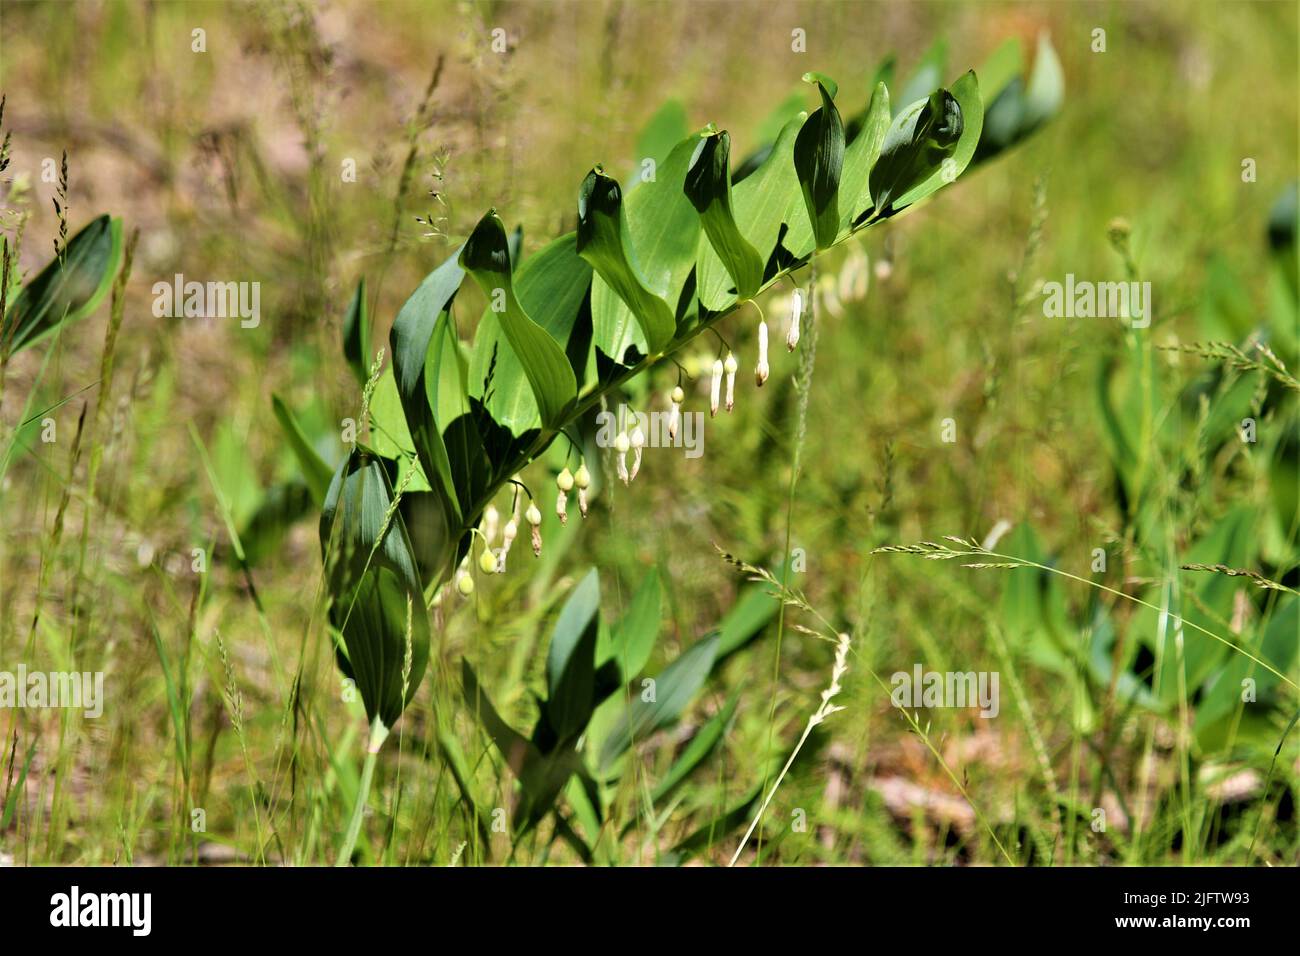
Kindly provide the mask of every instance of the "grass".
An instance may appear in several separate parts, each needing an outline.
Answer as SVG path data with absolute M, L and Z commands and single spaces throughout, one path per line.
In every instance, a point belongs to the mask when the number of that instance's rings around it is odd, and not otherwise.
M 8 4 L 0 21 L 5 131 L 13 131 L 3 223 L 10 253 L 33 271 L 63 233 L 108 210 L 138 232 L 126 275 L 97 315 L 9 362 L 0 396 L 0 668 L 103 670 L 108 701 L 99 720 L 74 711 L 0 710 L 0 862 L 474 865 L 574 863 L 576 834 L 598 864 L 1294 864 L 1300 853 L 1295 619 L 1300 557 L 1294 513 L 1297 343 L 1294 300 L 1265 248 L 1268 211 L 1296 170 L 1295 6 L 1274 3 L 1187 6 L 727 4 L 444 5 L 432 16 L 399 2 L 327 10 L 262 2 L 252 18 L 233 6 Z M 772 294 L 761 302 L 775 337 L 770 381 L 752 388 L 755 314 L 745 309 L 718 328 L 742 359 L 735 412 L 709 420 L 701 459 L 649 448 L 630 488 L 605 478 L 586 520 L 546 521 L 542 558 L 517 540 L 505 575 L 477 575 L 473 596 L 440 595 L 428 673 L 384 750 L 368 754 L 366 718 L 338 671 L 324 613 L 316 523 L 290 497 L 297 472 L 270 403 L 280 393 L 333 463 L 344 455 L 341 420 L 365 421 L 365 395 L 342 358 L 339 329 L 357 279 L 367 275 L 378 351 L 402 299 L 491 205 L 524 227 L 525 252 L 572 225 L 577 184 L 593 162 L 630 174 L 640 124 L 673 95 L 695 123 L 727 121 L 740 156 L 764 118 L 810 68 L 835 76 L 853 107 L 881 56 L 896 50 L 904 73 L 938 33 L 949 37 L 951 69 L 980 62 L 1004 36 L 1049 28 L 1067 69 L 1067 111 L 1028 143 L 862 242 L 872 276 L 864 296 L 809 296 L 798 353 L 779 347 L 786 317 Z M 533 726 L 550 632 L 571 589 L 591 564 L 601 569 L 604 618 L 619 620 L 648 567 L 660 571 L 666 597 L 650 677 L 723 620 L 757 573 L 781 606 L 756 640 L 718 665 L 677 724 L 638 741 L 605 791 L 606 813 L 593 827 L 568 789 L 556 817 L 516 841 L 493 825 L 512 805 L 516 780 L 460 693 L 464 658 L 511 726 Z M 1038 290 L 1065 277 L 1151 280 L 1156 317 L 1144 334 L 1101 320 L 1045 320 Z M 150 286 L 180 271 L 188 278 L 262 282 L 262 325 L 152 317 Z M 1002 713 L 891 707 L 888 675 L 919 662 L 929 670 L 1001 672 Z M 667 795 L 655 795 L 679 756 L 735 700 L 716 748 Z M 682 357 L 687 412 L 706 409 L 713 341 Z M 673 367 L 625 388 L 637 409 L 678 382 Z M 54 417 L 58 439 L 13 442 L 15 426 Z M 848 251 L 800 276 L 805 291 L 839 275 Z M 67 149 L 66 186 L 40 181 L 41 160 Z M 482 298 L 467 287 L 456 317 L 467 340 Z M 833 719 L 808 721 L 838 669 Z M 809 54 L 790 53 L 788 21 L 808 29 Z M 490 53 L 493 27 L 506 28 L 512 53 Z M 549 493 L 553 476 L 542 464 L 524 478 Z M 188 51 L 194 26 L 207 28 L 208 54 Z M 1240 182 L 1241 157 L 1257 159 L 1259 181 Z M 1108 30 L 1108 53 L 1087 48 L 1096 25 Z M 1255 443 L 1235 437 L 1242 418 L 1255 420 Z M 615 695 L 620 706 L 643 691 L 634 681 Z M 832 640 L 853 636 L 839 667 Z

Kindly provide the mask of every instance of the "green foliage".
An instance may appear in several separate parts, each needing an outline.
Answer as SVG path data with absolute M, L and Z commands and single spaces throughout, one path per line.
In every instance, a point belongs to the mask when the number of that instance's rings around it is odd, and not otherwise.
M 94 312 L 109 290 L 121 259 L 122 247 L 122 221 L 102 214 L 84 227 L 69 241 L 62 255 L 57 256 L 12 298 L 0 328 L 0 353 L 12 355 L 52 335 L 62 327 L 77 322 Z
M 846 145 L 831 80 L 810 74 L 824 100 L 819 111 L 790 123 L 766 162 L 734 189 L 729 173 L 729 138 L 713 128 L 679 142 L 649 180 L 624 197 L 622 186 L 596 166 L 578 190 L 578 234 L 551 242 L 516 272 L 500 218 L 492 211 L 481 220 L 456 258 L 435 269 L 394 326 L 393 347 L 399 394 L 419 463 L 448 519 L 443 561 L 422 571 L 427 583 L 445 575 L 485 506 L 501 484 L 544 450 L 557 434 L 612 387 L 685 343 L 741 302 L 807 262 L 813 253 L 853 234 L 840 214 L 840 183 Z M 873 207 L 872 221 L 892 215 L 944 184 L 943 159 L 969 160 L 979 134 L 981 109 L 974 77 L 968 73 L 951 91 L 939 91 L 901 117 L 871 175 L 890 199 Z M 464 271 L 475 279 L 489 303 L 468 362 L 468 382 L 454 384 L 459 353 L 452 339 L 438 343 L 429 324 L 452 336 L 451 308 Z M 862 144 L 853 151 L 855 184 L 860 187 L 882 124 L 888 93 L 881 87 Z M 845 208 L 867 204 L 861 194 L 842 197 Z M 595 375 L 588 365 L 588 340 L 596 356 Z M 429 383 L 437 379 L 437 409 Z M 426 385 L 419 387 L 423 359 Z
M 356 448 L 334 476 L 323 508 L 320 535 L 331 595 L 330 623 L 341 638 L 338 661 L 345 674 L 356 682 L 369 719 L 391 728 L 420 684 L 428 660 L 430 627 L 411 543 L 401 516 L 396 509 L 393 490 L 381 459 L 365 450 Z
M 366 284 L 364 276 L 359 282 L 345 316 L 343 326 L 343 351 L 345 359 L 360 383 L 364 385 L 368 377 L 368 358 L 370 350 L 371 326 L 368 303 L 366 297 Z
M 577 233 L 557 238 L 521 264 L 517 232 L 513 246 L 495 209 L 485 214 L 459 251 L 430 273 L 400 311 L 392 331 L 392 373 L 377 380 L 371 403 L 372 451 L 389 459 L 376 473 L 406 475 L 403 497 L 402 511 L 418 508 L 423 516 L 411 554 L 419 583 L 430 587 L 446 579 L 468 548 L 469 536 L 498 490 L 610 390 L 682 346 L 729 312 L 856 231 L 900 213 L 960 176 L 975 155 L 983 127 L 984 107 L 974 72 L 905 105 L 890 121 L 889 69 L 881 68 L 866 110 L 847 129 L 835 102 L 838 84 L 820 73 L 805 74 L 820 96 L 820 108 L 788 118 L 767 154 L 740 178 L 731 171 L 730 136 L 712 126 L 672 143 L 685 124 L 680 105 L 667 104 L 647 127 L 642 146 L 654 164 L 627 192 L 597 165 L 578 188 Z M 466 274 L 474 279 L 488 302 L 467 359 L 456 330 L 452 307 Z M 362 281 L 344 321 L 344 353 L 359 378 L 370 324 Z M 634 735 L 677 715 L 664 703 L 629 717 L 602 762 L 615 759 Z M 276 410 L 317 494 L 320 468 L 287 411 Z M 693 648 L 699 666 L 681 671 L 682 692 L 689 698 L 713 663 L 717 640 Z M 933 49 L 918 74 L 929 89 L 942 68 L 942 46 Z M 553 715 L 557 739 L 590 714 L 576 710 Z M 374 627 L 401 627 L 400 616 L 378 611 L 365 618 Z M 344 482 L 342 495 L 359 493 L 360 487 Z M 587 680 L 580 670 L 566 673 L 571 681 Z M 345 595 L 331 588 L 335 609 Z M 680 675 L 667 673 L 673 692 Z
M 573 589 L 554 623 L 546 658 L 546 697 L 539 700 L 537 722 L 527 736 L 511 727 L 494 706 L 468 661 L 463 663 L 462 680 L 467 705 L 519 783 L 519 796 L 513 815 L 516 836 L 529 831 L 554 810 L 557 800 L 573 778 L 579 787 L 568 791 L 596 821 L 604 818 L 609 799 L 627 769 L 624 757 L 633 746 L 678 722 L 725 656 L 754 638 L 771 619 L 779 605 L 765 589 L 752 586 L 718 628 L 678 655 L 652 679 L 641 677 L 652 656 L 661 627 L 662 586 L 656 571 L 646 575 L 621 619 L 608 627 L 600 615 L 601 592 L 598 573 L 593 567 Z M 721 742 L 735 712 L 739 696 L 734 694 L 722 710 L 700 728 L 651 793 L 652 802 L 666 798 Z M 588 766 L 584 754 L 593 755 L 595 773 Z

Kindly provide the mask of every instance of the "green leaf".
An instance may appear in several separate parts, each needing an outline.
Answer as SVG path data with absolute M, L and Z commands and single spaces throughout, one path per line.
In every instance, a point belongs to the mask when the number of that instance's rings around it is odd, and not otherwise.
M 562 609 L 551 639 L 546 666 L 548 693 L 546 708 L 548 722 L 560 741 L 574 738 L 586 725 L 594 708 L 595 663 L 600 593 L 598 573 L 593 567 L 575 589 Z
M 729 699 L 722 710 L 711 718 L 697 731 L 681 754 L 653 790 L 651 796 L 652 801 L 657 803 L 674 790 L 716 747 L 722 739 L 736 709 L 741 694 L 738 690 Z
M 430 627 L 415 559 L 402 517 L 392 508 L 393 492 L 381 461 L 364 450 L 354 449 L 335 475 L 323 509 L 320 528 L 321 547 L 331 595 L 330 622 L 342 635 L 349 667 L 371 721 L 380 720 L 385 727 L 392 727 L 420 685 L 428 659 Z M 410 669 L 405 675 L 408 626 L 410 631 Z
M 643 128 L 637 140 L 634 159 L 637 166 L 627 184 L 629 196 L 634 187 L 642 183 L 645 160 L 650 160 L 658 165 L 663 163 L 677 144 L 689 135 L 688 120 L 684 107 L 679 99 L 666 100 Z
M 1259 514 L 1254 506 L 1242 504 L 1231 509 L 1200 539 L 1180 557 L 1180 563 L 1225 564 L 1231 567 L 1252 567 L 1255 563 L 1259 544 L 1257 533 Z M 1226 658 L 1238 656 L 1223 644 L 1192 628 L 1184 628 L 1182 662 L 1173 650 L 1174 630 L 1180 624 L 1171 618 L 1163 674 L 1159 685 L 1166 703 L 1173 704 L 1179 696 L 1179 669 L 1183 667 L 1188 688 L 1198 687 Z M 1188 593 L 1180 596 L 1183 602 L 1180 607 L 1171 607 L 1171 615 L 1223 637 L 1224 622 L 1232 619 L 1237 592 L 1244 587 L 1242 580 L 1219 574 L 1201 573 Z M 1158 605 L 1159 600 L 1152 594 L 1145 599 Z M 1155 613 L 1142 608 L 1143 613 L 1136 618 Z M 1152 628 L 1145 633 L 1155 635 L 1156 629 Z
M 480 685 L 468 661 L 462 660 L 463 691 L 467 705 L 482 725 L 520 784 L 522 795 L 515 809 L 513 827 L 516 836 L 526 832 L 549 812 L 570 776 L 581 771 L 581 760 L 573 748 L 565 748 L 552 755 L 543 755 L 535 744 L 510 727 L 501 717 Z
M 487 694 L 482 688 L 470 663 L 462 659 L 462 674 L 463 692 L 467 706 L 487 732 L 489 737 L 517 777 L 521 774 L 528 752 L 533 749 L 528 739 L 512 728 L 499 714 Z
M 474 791 L 474 778 L 459 739 L 446 727 L 439 725 L 436 734 L 436 741 L 445 765 L 451 773 L 460 794 L 468 815 L 475 820 L 480 839 L 487 843 L 490 839 L 487 815 Z
M 983 162 L 1027 137 L 1060 110 L 1064 96 L 1064 77 L 1060 62 L 1047 36 L 1044 32 L 1039 38 L 1033 71 L 1027 83 L 1021 76 L 1023 61 L 1019 41 L 1006 41 L 979 71 L 981 97 L 986 104 L 984 129 L 974 157 L 975 162 Z
M 276 483 L 266 490 L 246 524 L 238 532 L 248 563 L 256 565 L 277 548 L 291 527 L 323 504 L 323 500 L 318 502 L 306 484 L 298 481 Z
M 890 100 L 887 86 L 882 81 L 876 85 L 859 132 L 846 149 L 840 192 L 840 233 L 852 228 L 854 221 L 873 206 L 868 184 L 871 170 L 877 162 L 885 136 L 890 126 Z
M 781 603 L 762 585 L 755 585 L 746 589 L 719 624 L 719 639 L 716 660 L 720 661 L 748 645 L 776 615 Z
M 623 683 L 633 680 L 648 663 L 661 626 L 662 616 L 662 586 L 657 572 L 653 570 L 646 575 L 627 610 L 611 632 L 608 647 L 598 651 L 597 658 L 602 663 L 609 660 L 616 662 Z
M 941 89 L 904 109 L 895 119 L 882 144 L 881 155 L 870 177 L 870 187 L 874 205 L 871 217 L 883 218 L 894 214 L 926 197 L 957 178 L 970 162 L 981 135 L 983 120 L 983 109 L 974 72 L 968 72 L 954 84 L 952 91 Z
M 576 254 L 576 234 L 570 233 L 554 241 L 528 259 L 514 276 L 515 291 L 525 312 L 557 342 L 568 342 L 565 351 L 577 383 L 582 381 L 590 344 L 591 326 L 587 294 L 592 282 L 592 267 Z M 540 427 L 541 421 L 532 389 L 521 365 L 505 335 L 501 324 L 486 315 L 478 325 L 468 371 L 469 394 L 482 400 L 492 419 L 516 435 Z
M 844 160 L 845 140 L 843 123 L 833 101 L 837 88 L 834 82 L 820 74 L 807 73 L 804 79 L 817 85 L 823 105 L 808 117 L 799 133 L 794 146 L 794 162 L 817 250 L 824 250 L 835 243 L 840 227 L 838 199 Z M 792 247 L 791 251 L 798 257 L 807 253 Z
M 1254 679 L 1257 702 L 1276 704 L 1281 702 L 1275 692 L 1281 681 L 1277 676 L 1241 654 L 1233 654 L 1222 670 L 1217 674 L 1196 711 L 1195 726 L 1198 738 L 1209 736 L 1216 723 L 1242 705 L 1243 682 L 1248 678 Z M 1277 604 L 1257 642 L 1244 642 L 1248 651 L 1280 672 L 1286 674 L 1296 658 L 1300 625 L 1300 602 L 1287 594 Z
M 986 103 L 993 103 L 1009 85 L 1012 81 L 1021 75 L 1023 68 L 1023 53 L 1021 40 L 1017 37 L 1012 37 L 1003 42 L 985 61 L 977 71 L 982 95 Z
M 764 262 L 758 252 L 741 234 L 734 219 L 730 165 L 730 137 L 726 131 L 707 131 L 698 138 L 684 183 L 684 192 L 698 213 L 709 242 L 732 279 L 738 300 L 751 299 L 762 285 Z
M 478 224 L 461 251 L 460 263 L 478 282 L 489 302 L 492 315 L 500 325 L 530 384 L 542 423 L 547 428 L 558 428 L 577 393 L 576 379 L 565 353 L 555 339 L 526 313 L 517 298 L 513 287 L 511 266 L 504 229 L 495 211 L 489 211 Z
M 1039 35 L 1033 71 L 1030 77 L 1025 99 L 1024 121 L 1019 138 L 1023 138 L 1043 124 L 1059 111 L 1064 101 L 1064 75 L 1062 66 L 1047 33 L 1043 32 Z
M 652 279 L 642 271 L 642 265 L 652 265 L 659 273 L 655 280 L 660 289 L 672 279 L 673 269 L 647 255 L 644 262 L 638 259 L 630 238 L 621 189 L 616 181 L 606 175 L 599 166 L 585 177 L 579 192 L 577 246 L 578 254 L 592 265 L 600 281 L 607 285 L 628 308 L 639 325 L 650 353 L 660 353 L 674 335 L 676 326 L 673 310 L 650 285 Z M 598 304 L 596 297 L 599 286 L 593 282 L 593 322 Z M 650 194 L 653 184 L 646 184 L 631 195 Z M 646 232 L 647 240 L 670 238 Z M 616 361 L 622 361 L 622 355 L 610 355 Z M 678 200 L 689 208 L 678 192 Z
M 811 240 L 811 230 L 802 208 L 801 191 L 793 160 L 794 143 L 807 116 L 801 113 L 786 124 L 771 151 L 756 171 L 734 186 L 732 198 L 734 215 L 738 229 L 766 263 L 775 251 L 783 225 L 797 219 Z M 697 294 L 702 306 L 711 311 L 722 311 L 734 305 L 733 280 L 710 243 L 701 243 L 697 268 Z
M 68 241 L 64 255 L 53 260 L 13 298 L 0 331 L 0 343 L 7 342 L 8 353 L 12 355 L 54 333 L 63 325 L 75 322 L 93 313 L 110 288 L 121 257 L 122 241 L 121 221 L 102 214 L 87 225 Z
M 639 695 L 628 705 L 600 748 L 599 764 L 604 771 L 636 741 L 640 740 L 679 717 L 703 685 L 713 665 L 719 643 L 719 636 L 713 633 L 691 646 L 663 670 L 654 683 L 654 700 L 648 701 Z
M 464 382 L 455 375 L 459 368 L 456 352 L 458 348 L 451 322 L 451 307 L 465 277 L 455 253 L 428 274 L 399 310 L 390 334 L 392 383 L 405 425 L 406 442 L 419 461 L 425 479 L 438 500 L 445 528 L 459 527 L 464 517 L 453 477 L 453 464 L 441 433 L 450 423 L 437 416 L 450 416 L 454 408 L 463 407 L 457 394 L 464 396 Z M 473 457 L 457 456 L 456 465 L 465 469 Z M 377 397 L 383 403 L 378 384 L 372 405 Z M 448 358 L 453 366 L 448 372 Z
M 387 458 L 416 457 L 415 447 L 405 417 L 402 401 L 396 385 L 395 374 L 390 366 L 383 371 L 376 381 L 369 405 L 370 425 L 369 446 L 381 456 Z
M 364 275 L 359 282 L 344 319 L 343 328 L 343 351 L 346 361 L 360 383 L 364 385 L 368 378 L 369 373 L 371 332 L 371 321 L 366 296 L 366 283 Z
M 313 500 L 319 508 L 323 505 L 333 476 L 333 470 L 321 457 L 309 441 L 293 413 L 278 395 L 272 394 L 273 412 L 286 436 L 290 447 L 299 464 Z

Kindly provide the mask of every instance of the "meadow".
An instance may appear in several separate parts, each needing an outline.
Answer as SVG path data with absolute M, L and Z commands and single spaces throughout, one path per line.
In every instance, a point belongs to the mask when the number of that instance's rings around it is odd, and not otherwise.
M 82 2 L 0 7 L 0 222 L 7 275 L 0 340 L 0 865 L 1294 865 L 1300 856 L 1300 298 L 1297 294 L 1297 6 L 1293 3 L 407 2 Z M 832 99 L 849 148 L 878 128 L 887 162 L 859 168 L 876 202 L 818 221 Z M 668 262 L 682 221 L 691 223 L 667 307 L 619 281 L 619 195 L 644 267 Z M 781 143 L 793 157 L 786 219 L 753 258 L 729 230 L 773 184 Z M 100 256 L 114 268 L 65 295 L 88 308 L 31 317 L 47 263 L 93 272 Z M 883 79 L 895 113 L 924 99 L 936 132 L 913 155 L 884 133 L 898 118 L 872 94 Z M 33 674 L 92 675 L 76 707 L 17 699 Z M 604 291 L 545 283 L 580 257 L 550 242 L 574 232 Z M 714 365 L 738 359 L 732 398 Z M 1030 123 L 1045 83 L 1060 95 Z M 593 341 L 556 335 L 564 317 Z

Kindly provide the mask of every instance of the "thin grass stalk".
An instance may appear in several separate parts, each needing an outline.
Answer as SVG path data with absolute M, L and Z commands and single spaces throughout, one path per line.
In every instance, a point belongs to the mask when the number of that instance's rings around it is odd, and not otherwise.
M 733 868 L 762 818 L 774 795 L 814 728 L 835 712 L 843 710 L 842 706 L 834 705 L 830 702 L 841 690 L 840 680 L 847 671 L 847 657 L 851 644 L 848 632 L 838 635 L 835 663 L 833 667 L 831 684 L 823 691 L 819 707 L 809 718 L 802 734 L 765 798 L 727 866 Z
M 788 586 L 795 490 L 800 474 L 803 443 L 806 435 L 807 412 L 815 360 L 818 327 L 816 303 L 817 271 L 816 262 L 810 264 L 809 298 L 804 337 L 804 347 L 801 353 L 799 373 L 796 378 L 797 400 L 796 426 L 792 457 L 791 475 L 787 493 L 784 550 L 781 587 Z M 775 647 L 770 708 L 769 712 L 767 749 L 770 754 L 775 728 L 775 718 L 785 620 L 786 603 L 782 602 L 778 612 L 778 629 Z M 761 861 L 762 837 L 760 832 L 757 854 Z M 796 749 L 796 753 L 809 732 L 807 728 Z M 767 783 L 765 770 L 764 787 Z

